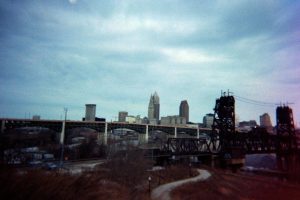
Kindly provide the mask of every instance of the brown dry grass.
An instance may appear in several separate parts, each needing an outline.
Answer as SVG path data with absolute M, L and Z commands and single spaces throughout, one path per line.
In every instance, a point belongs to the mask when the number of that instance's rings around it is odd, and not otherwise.
M 162 171 L 148 172 L 142 173 L 138 171 L 138 166 L 134 165 L 129 165 L 118 172 L 117 177 L 115 173 L 117 169 L 109 168 L 115 165 L 117 163 L 113 163 L 93 171 L 89 171 L 79 175 L 73 175 L 60 173 L 51 171 L 37 170 L 3 169 L 5 168 L 0 169 L 0 199 L 43 199 L 68 200 L 79 199 L 86 200 L 91 199 L 95 200 L 102 199 L 123 199 L 150 200 L 148 180 L 148 176 L 152 176 L 151 189 L 157 187 L 160 179 L 160 184 L 162 184 L 189 177 L 190 175 L 188 166 L 181 165 L 177 166 L 171 166 Z M 131 167 L 137 167 L 134 169 L 137 173 L 132 175 L 132 181 L 130 181 L 130 175 L 134 171 L 127 169 Z M 196 175 L 196 171 L 192 170 L 192 175 Z M 118 166 L 120 170 L 123 166 Z
M 95 200 L 100 199 L 125 199 L 150 200 L 147 176 L 152 176 L 151 189 L 157 187 L 158 185 L 190 177 L 189 167 L 185 165 L 178 165 L 176 166 L 170 166 L 161 171 L 149 172 L 142 174 L 137 173 L 137 176 L 132 181 L 128 181 L 128 168 L 124 172 L 124 177 L 113 176 L 114 170 L 107 168 L 98 168 L 97 170 L 86 172 L 81 175 L 75 175 L 65 174 L 40 170 L 29 170 L 20 174 L 20 170 L 12 169 L 0 169 L 0 199 L 55 199 L 59 200 L 80 199 L 86 200 L 91 199 Z M 182 186 L 172 192 L 173 199 L 243 199 L 290 199 L 300 199 L 300 187 L 271 178 L 254 175 L 251 176 L 239 173 L 235 174 L 218 170 L 209 169 L 213 175 L 209 180 L 192 184 Z M 191 170 L 193 176 L 197 174 L 195 170 Z M 137 181 L 139 175 L 139 181 Z
M 208 181 L 199 182 L 182 186 L 173 191 L 172 194 L 173 199 L 178 200 L 187 199 L 191 200 L 195 199 L 201 199 L 216 200 L 220 199 L 225 200 L 241 199 L 245 200 L 256 199 L 262 200 L 269 199 L 275 200 L 276 199 L 283 199 L 296 200 L 300 199 L 300 186 L 294 185 L 270 178 L 255 175 L 245 175 L 228 173 L 224 173 L 224 171 L 210 170 L 212 173 L 212 177 L 207 180 Z
M 54 172 L 49 172 L 38 170 L 32 170 L 28 171 L 24 174 L 21 174 L 15 170 L 7 170 L 4 174 L 3 170 L 0 176 L 1 181 L 0 186 L 0 193 L 1 199 L 62 199 L 66 200 L 77 199 L 129 199 L 129 193 L 127 188 L 119 184 L 112 182 L 103 180 L 101 177 L 94 176 L 90 176 L 90 174 L 85 174 L 78 176 L 73 176 L 66 174 L 61 174 Z

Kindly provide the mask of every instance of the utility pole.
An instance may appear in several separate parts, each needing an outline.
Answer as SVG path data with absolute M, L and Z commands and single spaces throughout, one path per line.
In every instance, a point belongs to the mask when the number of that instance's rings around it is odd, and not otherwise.
M 67 116 L 68 108 L 65 107 L 64 109 L 65 117 L 65 122 L 67 120 Z
M 62 129 L 60 142 L 61 144 L 61 151 L 60 164 L 60 168 L 64 167 L 63 166 L 64 154 L 64 141 L 65 133 L 65 129 L 67 118 L 68 107 L 67 109 L 65 106 L 64 111 L 65 117 L 63 123 Z

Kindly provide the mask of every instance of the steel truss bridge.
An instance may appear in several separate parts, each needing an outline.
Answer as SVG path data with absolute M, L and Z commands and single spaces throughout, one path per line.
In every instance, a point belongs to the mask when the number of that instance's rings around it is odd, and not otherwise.
M 284 158 L 291 155 L 299 154 L 294 124 L 292 109 L 287 106 L 279 106 L 276 110 L 276 133 L 272 134 L 268 133 L 265 129 L 260 127 L 254 128 L 248 133 L 237 132 L 235 129 L 235 100 L 234 96 L 224 94 L 216 100 L 214 111 L 214 117 L 212 129 L 197 128 L 182 126 L 168 126 L 144 124 L 137 124 L 113 122 L 97 122 L 75 121 L 49 120 L 8 119 L 4 118 L 0 119 L 1 125 L 1 133 L 14 129 L 24 127 L 44 127 L 61 133 L 61 143 L 64 144 L 65 131 L 83 127 L 93 129 L 104 134 L 104 144 L 107 144 L 107 136 L 114 130 L 124 128 L 136 131 L 143 137 L 143 142 L 148 143 L 149 135 L 152 131 L 162 131 L 170 136 L 166 142 L 160 147 L 159 155 L 165 156 L 196 155 L 194 156 L 207 155 L 218 155 L 221 157 L 228 156 L 232 158 L 247 154 L 272 153 L 276 153 L 277 157 Z M 188 135 L 191 137 L 181 137 L 181 135 Z
M 275 153 L 277 157 L 277 162 L 288 162 L 296 158 L 300 161 L 300 151 L 298 146 L 293 117 L 292 109 L 287 106 L 278 106 L 276 109 L 276 131 L 272 134 L 267 132 L 266 128 L 257 127 L 246 133 L 235 131 L 235 100 L 234 96 L 222 94 L 222 96 L 216 100 L 212 130 L 207 138 L 191 139 L 193 138 L 169 138 L 165 145 L 163 146 L 161 154 L 165 156 L 168 155 L 170 156 L 193 155 L 199 156 L 204 155 L 216 155 L 222 159 L 232 160 L 238 158 L 244 158 L 246 154 L 258 154 Z M 281 164 L 278 165 L 288 165 L 288 163 Z
M 228 154 L 230 150 L 239 148 L 243 154 L 258 154 L 273 153 L 277 153 L 277 146 L 280 142 L 279 138 L 275 135 L 271 135 L 264 129 L 257 128 L 247 133 L 237 133 L 227 136 L 228 145 Z M 217 137 L 216 141 L 211 140 L 208 136 L 208 138 L 169 138 L 162 148 L 165 153 L 169 152 L 170 155 L 179 155 L 177 156 L 186 155 L 198 155 L 219 154 L 222 152 L 220 142 L 220 137 Z

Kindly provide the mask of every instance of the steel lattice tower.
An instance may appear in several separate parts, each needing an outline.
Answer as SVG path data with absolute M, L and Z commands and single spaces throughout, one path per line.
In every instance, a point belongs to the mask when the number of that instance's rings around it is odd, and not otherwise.
M 294 152 L 297 148 L 297 143 L 295 129 L 293 117 L 293 113 L 291 108 L 287 106 L 278 106 L 276 110 L 276 117 L 277 127 L 276 125 L 277 131 L 277 139 L 278 137 L 277 144 L 277 150 L 279 155 L 281 155 L 285 153 L 289 153 Z
M 213 133 L 211 139 L 212 141 L 213 151 L 226 151 L 226 149 L 230 146 L 231 146 L 232 141 L 235 131 L 235 100 L 233 96 L 229 95 L 229 91 L 228 94 L 224 93 L 222 95 L 219 99 L 216 100 L 214 111 L 213 129 Z

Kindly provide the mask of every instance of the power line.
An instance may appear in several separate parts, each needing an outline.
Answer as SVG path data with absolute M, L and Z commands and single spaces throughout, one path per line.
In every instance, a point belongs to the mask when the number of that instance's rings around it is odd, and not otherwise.
M 268 104 L 264 104 L 256 103 L 248 101 L 243 100 L 241 99 L 237 99 L 237 98 L 235 99 L 241 102 L 253 105 L 260 106 L 270 107 L 274 107 L 277 105 L 273 104 L 274 105 Z
M 239 96 L 235 95 L 234 96 L 236 99 L 237 100 L 241 102 L 250 104 L 260 106 L 275 107 L 276 105 L 276 103 L 271 102 L 267 102 L 255 100 Z

